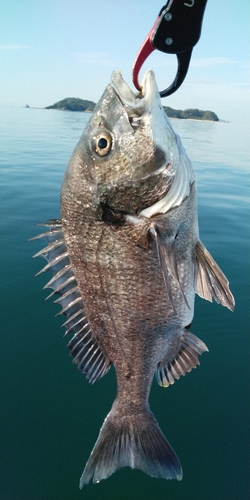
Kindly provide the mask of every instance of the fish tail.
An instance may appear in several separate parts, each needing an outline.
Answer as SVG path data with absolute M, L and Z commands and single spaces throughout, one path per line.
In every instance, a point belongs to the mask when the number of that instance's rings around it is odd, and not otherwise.
M 106 418 L 102 427 L 97 441 L 86 465 L 80 480 L 80 489 L 93 478 L 93 482 L 97 483 L 113 474 L 117 470 L 128 465 L 133 469 L 139 469 L 153 477 L 160 477 L 166 479 L 182 480 L 182 468 L 178 458 L 163 434 L 153 414 L 148 410 L 138 414 L 131 415 L 127 417 L 123 416 L 119 418 L 119 414 L 112 409 Z

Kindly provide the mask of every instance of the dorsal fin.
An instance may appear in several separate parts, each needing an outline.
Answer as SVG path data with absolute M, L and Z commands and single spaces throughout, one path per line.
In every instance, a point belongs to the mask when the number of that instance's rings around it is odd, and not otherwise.
M 48 220 L 46 224 L 38 224 L 49 228 L 49 230 L 30 239 L 32 240 L 41 238 L 46 240 L 48 244 L 45 248 L 33 256 L 36 257 L 43 257 L 48 263 L 37 275 L 45 271 L 50 271 L 53 275 L 52 279 L 46 284 L 44 288 L 52 288 L 53 292 L 47 298 L 55 294 L 61 295 L 55 302 L 61 304 L 62 310 L 57 314 L 66 314 L 67 320 L 62 326 L 66 327 L 65 335 L 71 332 L 74 334 L 68 345 L 74 362 L 85 375 L 93 383 L 104 375 L 109 369 L 111 363 L 93 335 L 91 331 L 84 311 L 84 307 L 80 291 L 70 261 L 60 219 Z
M 184 375 L 200 364 L 199 362 L 198 355 L 208 350 L 207 346 L 197 337 L 190 332 L 184 331 L 181 337 L 179 348 L 176 353 L 176 354 L 172 360 L 165 358 L 158 364 L 156 375 L 157 381 L 161 386 L 166 387 L 175 382 L 175 379 L 179 379 L 181 375 Z
M 213 297 L 216 302 L 217 302 L 233 311 L 235 303 L 234 298 L 229 288 L 229 283 L 227 279 L 208 251 L 200 241 L 199 241 L 196 246 L 197 275 L 196 293 L 201 297 L 212 302 Z

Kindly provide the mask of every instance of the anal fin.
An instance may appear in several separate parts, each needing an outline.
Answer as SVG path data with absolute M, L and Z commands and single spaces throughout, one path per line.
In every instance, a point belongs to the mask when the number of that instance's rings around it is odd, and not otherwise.
M 190 332 L 184 331 L 181 338 L 179 348 L 176 354 L 172 360 L 168 360 L 167 355 L 158 365 L 156 373 L 157 382 L 163 387 L 167 387 L 175 382 L 175 379 L 179 379 L 182 374 L 183 376 L 201 363 L 199 363 L 198 355 L 208 350 L 208 349 L 204 342 Z

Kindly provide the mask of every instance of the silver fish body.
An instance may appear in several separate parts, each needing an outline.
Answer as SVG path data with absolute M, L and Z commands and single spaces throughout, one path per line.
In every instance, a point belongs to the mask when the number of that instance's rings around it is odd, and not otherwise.
M 159 384 L 166 387 L 198 364 L 198 355 L 207 350 L 206 345 L 187 330 L 193 319 L 195 292 L 207 300 L 215 300 L 233 310 L 234 302 L 227 280 L 211 256 L 199 240 L 196 201 L 196 187 L 193 169 L 180 142 L 162 108 L 154 74 L 150 71 L 144 76 L 142 93 L 136 96 L 124 82 L 119 72 L 114 72 L 110 84 L 105 90 L 74 152 L 67 168 L 61 191 L 61 219 L 48 221 L 49 231 L 39 235 L 48 241 L 48 246 L 37 254 L 49 261 L 44 269 L 52 272 L 53 276 L 47 286 L 60 295 L 59 302 L 67 319 L 65 325 L 68 333 L 75 333 L 68 344 L 74 361 L 91 382 L 98 380 L 114 365 L 117 379 L 117 395 L 110 412 L 106 418 L 80 481 L 81 487 L 91 480 L 98 482 L 124 466 L 140 469 L 152 476 L 182 479 L 182 469 L 178 458 L 162 433 L 149 407 L 148 399 L 154 373 Z

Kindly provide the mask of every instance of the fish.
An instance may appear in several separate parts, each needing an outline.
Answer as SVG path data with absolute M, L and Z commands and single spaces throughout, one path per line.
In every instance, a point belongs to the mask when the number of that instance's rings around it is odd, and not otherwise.
M 234 311 L 234 299 L 229 287 L 229 282 L 199 238 L 195 174 L 191 163 L 161 104 L 155 76 L 151 69 L 144 75 L 141 93 L 134 93 L 123 79 L 121 71 L 114 71 L 68 163 L 61 189 L 61 219 L 52 219 L 43 224 L 43 233 L 33 237 L 45 239 L 48 245 L 33 257 L 44 257 L 47 263 L 39 273 L 46 271 L 52 273 L 52 277 L 45 287 L 53 290 L 51 294 L 59 294 L 55 302 L 61 306 L 60 314 L 66 315 L 65 334 L 72 334 L 68 346 L 74 362 L 91 384 L 97 381 L 114 366 L 117 382 L 117 393 L 111 409 L 103 424 L 80 480 L 80 489 L 92 479 L 96 484 L 124 466 L 141 470 L 153 477 L 181 480 L 183 472 L 180 461 L 161 430 L 150 408 L 148 399 L 154 376 L 161 387 L 168 387 L 199 364 L 199 355 L 209 350 L 204 342 L 189 331 L 194 314 L 195 293 L 209 301 L 214 301 Z

